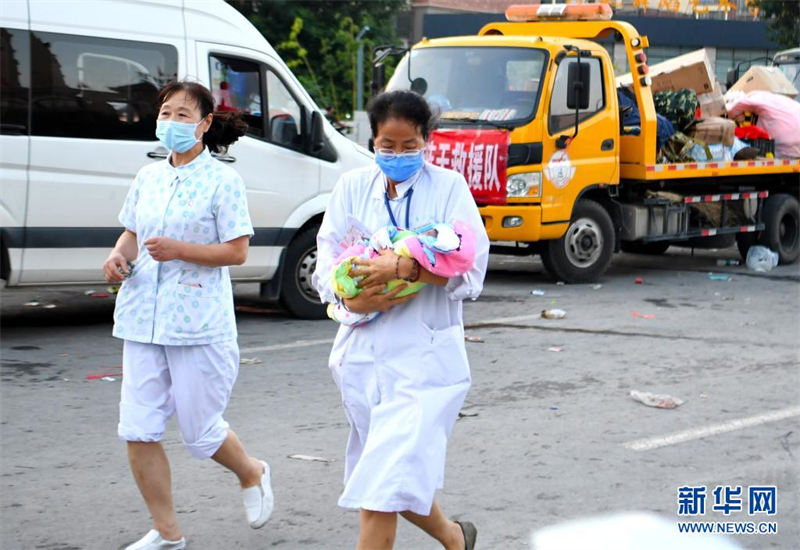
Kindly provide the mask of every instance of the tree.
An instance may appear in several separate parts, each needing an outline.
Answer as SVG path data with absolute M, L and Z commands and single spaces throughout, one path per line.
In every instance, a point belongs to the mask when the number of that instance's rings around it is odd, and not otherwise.
M 796 0 L 751 0 L 751 5 L 758 8 L 759 18 L 768 22 L 768 34 L 771 39 L 787 48 L 800 46 L 800 2 Z
M 408 0 L 226 0 L 250 20 L 275 48 L 318 104 L 324 107 L 331 106 L 339 114 L 352 112 L 355 100 L 355 81 L 357 43 L 354 37 L 365 24 L 371 28 L 364 37 L 364 94 L 367 98 L 371 74 L 369 60 L 373 46 L 383 44 L 398 44 L 395 19 L 398 12 L 408 8 Z

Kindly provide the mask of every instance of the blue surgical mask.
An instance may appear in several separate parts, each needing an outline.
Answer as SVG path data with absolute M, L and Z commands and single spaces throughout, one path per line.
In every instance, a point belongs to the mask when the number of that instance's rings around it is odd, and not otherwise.
M 405 153 L 399 154 L 382 152 L 378 150 L 375 155 L 376 162 L 386 176 L 396 182 L 401 182 L 405 181 L 415 174 L 423 165 L 424 162 L 422 149 L 413 153 Z
M 187 151 L 200 141 L 194 136 L 199 123 L 186 123 L 167 120 L 157 120 L 156 136 L 159 140 L 168 150 L 179 153 L 183 153 Z

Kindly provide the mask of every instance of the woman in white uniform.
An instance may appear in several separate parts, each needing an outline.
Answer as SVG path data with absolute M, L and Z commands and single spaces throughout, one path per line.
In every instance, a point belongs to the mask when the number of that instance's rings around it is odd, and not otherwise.
M 274 508 L 269 465 L 250 456 L 223 417 L 238 371 L 239 354 L 231 284 L 227 266 L 245 263 L 249 240 L 253 234 L 243 181 L 234 170 L 213 158 L 209 151 L 221 152 L 245 133 L 247 126 L 240 116 L 229 113 L 213 113 L 213 96 L 204 86 L 191 82 L 172 82 L 160 92 L 156 136 L 170 152 L 168 159 L 142 167 L 132 184 L 118 220 L 126 227 L 103 266 L 106 281 L 123 283 L 116 301 L 114 336 L 124 340 L 122 382 L 118 436 L 127 443 L 131 470 L 153 519 L 153 529 L 127 550 L 183 549 L 186 545 L 172 503 L 170 467 L 161 442 L 167 420 L 175 413 L 184 442 L 193 457 L 204 459 L 210 457 L 239 476 L 247 518 L 252 528 L 264 526 Z
M 353 275 L 363 276 L 361 294 L 338 302 L 354 313 L 384 312 L 370 323 L 356 327 L 340 326 L 328 364 L 341 393 L 344 410 L 351 427 L 345 462 L 345 487 L 338 504 L 360 510 L 359 550 L 376 550 L 393 548 L 398 513 L 436 539 L 448 550 L 473 549 L 477 531 L 472 523 L 448 521 L 435 501 L 434 492 L 443 485 L 447 441 L 471 383 L 462 322 L 462 299 L 479 297 L 487 265 L 489 244 L 482 221 L 464 178 L 460 174 L 425 163 L 422 157 L 431 121 L 431 112 L 424 98 L 410 91 L 395 91 L 377 96 L 368 110 L 376 151 L 376 165 L 344 173 L 334 190 L 318 235 L 318 261 L 313 281 L 324 302 L 337 302 L 331 283 L 331 271 L 343 244 L 354 236 L 367 237 L 386 224 L 410 228 L 429 223 L 465 222 L 475 234 L 476 250 L 472 269 L 449 280 L 422 269 L 413 259 L 401 257 L 388 250 L 369 260 L 360 260 Z M 386 282 L 396 278 L 428 283 L 418 294 L 397 298 L 404 286 L 385 293 Z

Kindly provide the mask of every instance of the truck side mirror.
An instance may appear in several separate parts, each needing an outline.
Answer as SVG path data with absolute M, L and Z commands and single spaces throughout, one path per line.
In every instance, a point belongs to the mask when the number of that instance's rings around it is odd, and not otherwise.
M 380 62 L 373 64 L 371 91 L 373 97 L 377 95 L 385 86 L 385 66 L 383 62 Z
M 588 63 L 578 63 L 573 63 L 568 66 L 567 85 L 567 96 L 566 101 L 568 109 L 584 110 L 589 108 L 590 86 L 590 67 Z
M 737 70 L 736 68 L 729 68 L 726 74 L 726 86 L 729 90 L 738 79 Z

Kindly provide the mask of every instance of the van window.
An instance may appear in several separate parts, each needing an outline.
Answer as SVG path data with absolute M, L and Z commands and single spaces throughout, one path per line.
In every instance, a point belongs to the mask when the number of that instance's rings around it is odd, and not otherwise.
M 248 134 L 257 137 L 264 137 L 263 102 L 261 67 L 258 63 L 251 61 L 211 54 L 209 58 L 211 79 L 211 88 L 215 101 L 215 110 L 220 111 L 233 111 L 241 113 L 248 124 Z
M 41 32 L 31 32 L 32 75 L 32 131 L 33 135 L 123 140 L 154 141 L 158 93 L 160 88 L 177 77 L 177 50 L 170 45 Z
M 24 30 L 1 28 L 0 33 L 0 84 L 2 88 L 0 92 L 0 134 L 23 135 L 28 134 L 28 124 L 30 80 L 30 63 L 29 32 Z
M 553 134 L 574 126 L 575 116 L 575 109 L 568 109 L 566 104 L 568 67 L 572 64 L 577 63 L 577 58 L 571 57 L 566 57 L 559 63 L 550 103 L 549 118 L 549 132 Z M 581 63 L 588 63 L 590 68 L 590 86 L 589 109 L 579 111 L 579 120 L 584 121 L 605 108 L 605 100 L 601 64 L 599 58 L 591 57 L 581 57 Z
M 278 76 L 272 70 L 266 70 L 267 80 L 269 115 L 269 136 L 271 141 L 279 145 L 294 148 L 302 147 L 301 128 L 301 110 L 298 102 Z

